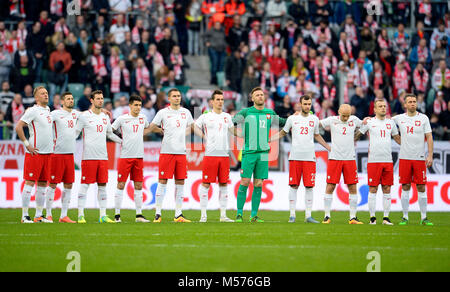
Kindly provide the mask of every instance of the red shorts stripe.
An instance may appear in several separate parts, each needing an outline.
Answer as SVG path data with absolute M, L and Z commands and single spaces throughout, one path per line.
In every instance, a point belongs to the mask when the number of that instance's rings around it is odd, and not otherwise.
M 393 184 L 393 163 L 368 163 L 367 166 L 368 181 L 368 185 L 374 187 L 379 185 L 380 184 L 384 186 L 392 186 Z
M 179 180 L 183 180 L 187 178 L 187 162 L 185 154 L 160 154 L 159 161 L 159 179 L 172 179 L 175 175 L 175 179 Z
M 417 184 L 426 184 L 427 180 L 426 173 L 427 169 L 426 166 L 426 162 L 423 160 L 411 160 L 399 159 L 399 180 L 400 184 L 409 184 L 413 182 Z
M 327 168 L 327 183 L 334 184 L 339 184 L 342 173 L 344 177 L 344 184 L 354 184 L 358 183 L 358 178 L 356 162 L 355 160 L 329 160 Z
M 202 183 L 214 183 L 218 181 L 219 183 L 224 184 L 228 183 L 229 178 L 230 166 L 230 157 L 221 157 L 205 156 L 203 160 L 202 171 Z
M 50 177 L 50 158 L 51 154 L 36 154 L 32 155 L 29 153 L 25 153 L 24 168 L 23 176 L 25 180 L 32 181 L 43 181 L 48 182 Z
M 303 176 L 303 183 L 305 187 L 314 187 L 315 185 L 316 166 L 316 162 L 312 161 L 303 161 L 289 160 L 289 185 L 300 185 L 301 180 Z
M 118 182 L 126 182 L 128 178 L 129 175 L 131 180 L 135 182 L 143 182 L 143 159 L 141 158 L 119 158 L 118 163 Z
M 50 158 L 50 178 L 49 182 L 53 184 L 57 184 L 62 182 L 68 184 L 73 183 L 75 179 L 75 175 L 74 154 L 52 154 Z
M 81 164 L 82 172 L 81 183 L 86 184 L 99 183 L 103 184 L 108 182 L 108 160 L 82 160 Z

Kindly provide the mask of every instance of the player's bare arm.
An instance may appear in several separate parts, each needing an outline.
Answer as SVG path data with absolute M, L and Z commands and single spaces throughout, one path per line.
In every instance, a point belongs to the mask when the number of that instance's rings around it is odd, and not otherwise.
M 354 137 L 354 141 L 358 141 L 363 135 L 359 130 L 356 130 L 355 133 Z
M 194 124 L 196 123 L 192 123 L 190 127 L 188 128 L 187 129 L 187 133 L 188 131 L 190 132 L 186 134 L 190 134 L 193 131 L 195 135 L 196 135 L 206 140 L 206 137 L 203 132 L 199 127 Z
M 331 147 L 329 145 L 323 138 L 320 134 L 315 134 L 314 137 L 316 141 L 328 151 L 330 152 L 331 151 Z
M 24 121 L 20 120 L 19 121 L 17 124 L 15 129 L 17 134 L 19 138 L 24 144 L 26 148 L 31 154 L 31 155 L 36 154 L 38 154 L 38 149 L 33 147 L 28 141 L 25 136 L 23 129 L 24 126 L 28 126 L 27 125 Z
M 229 128 L 229 132 L 233 135 L 238 137 L 242 137 L 240 138 L 244 137 L 242 133 L 242 129 L 240 132 L 238 128 L 234 126 L 235 127 Z
M 151 123 L 150 122 L 150 126 L 144 129 L 144 135 L 147 135 L 149 133 L 157 133 L 162 135 L 164 134 L 164 130 L 156 125 L 157 124 Z
M 401 136 L 397 134 L 398 135 L 393 136 L 394 141 L 399 145 L 401 145 Z
M 286 136 L 288 134 L 283 130 L 279 131 L 279 132 L 275 134 L 270 137 L 269 142 L 276 141 Z
M 431 167 L 433 162 L 433 139 L 432 134 L 431 132 L 425 134 L 426 139 L 428 148 L 428 154 L 426 159 L 426 163 L 427 167 Z

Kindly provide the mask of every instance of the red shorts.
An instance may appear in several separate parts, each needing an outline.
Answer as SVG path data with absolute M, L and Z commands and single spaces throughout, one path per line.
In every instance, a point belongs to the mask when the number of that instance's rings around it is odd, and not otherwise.
M 219 183 L 224 184 L 228 183 L 229 178 L 230 166 L 230 157 L 221 157 L 205 156 L 203 160 L 202 171 L 202 183 L 215 183 L 217 178 Z
M 84 184 L 100 183 L 103 184 L 108 182 L 108 160 L 82 160 L 81 166 L 82 170 L 82 174 L 81 183 Z
M 29 153 L 25 153 L 24 168 L 24 172 L 23 174 L 24 180 L 33 181 L 43 181 L 47 182 L 50 177 L 50 160 L 51 154 L 36 154 L 32 155 Z
M 426 162 L 422 160 L 409 160 L 399 159 L 399 180 L 400 184 L 410 184 L 412 181 L 416 184 L 426 184 L 427 180 L 426 175 Z
M 300 185 L 301 180 L 303 175 L 303 183 L 305 187 L 314 187 L 315 185 L 316 166 L 316 162 L 312 161 L 305 161 L 289 160 L 289 185 Z
M 187 178 L 187 163 L 185 154 L 160 154 L 159 161 L 159 179 L 172 179 L 175 175 L 175 179 L 179 180 L 183 180 Z
M 368 163 L 367 166 L 368 181 L 368 185 L 374 187 L 378 186 L 380 184 L 384 186 L 392 186 L 393 184 L 393 163 Z
M 130 180 L 134 181 L 135 182 L 143 182 L 143 159 L 141 158 L 119 158 L 118 161 L 118 182 L 126 182 L 129 175 L 130 175 Z
M 327 168 L 327 183 L 334 184 L 338 184 L 340 181 L 341 175 L 343 172 L 344 180 L 344 184 L 354 184 L 358 183 L 358 178 L 356 162 L 355 160 L 329 160 Z
M 74 158 L 73 154 L 52 154 L 50 158 L 50 183 L 57 184 L 62 182 L 68 184 L 70 184 L 74 182 L 75 175 L 75 171 Z

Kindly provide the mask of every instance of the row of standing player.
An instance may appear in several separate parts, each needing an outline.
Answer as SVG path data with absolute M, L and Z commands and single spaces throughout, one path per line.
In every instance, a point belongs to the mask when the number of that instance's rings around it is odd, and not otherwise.
M 69 93 L 63 97 L 63 109 L 50 113 L 47 107 L 48 95 L 44 87 L 39 87 L 34 90 L 37 105 L 26 113 L 16 128 L 19 136 L 27 148 L 24 171 L 23 210 L 22 222 L 51 222 L 51 204 L 57 182 L 64 182 L 60 222 L 74 222 L 67 217 L 71 189 L 74 178 L 73 155 L 76 137 L 83 131 L 82 181 L 78 198 L 79 223 L 84 223 L 84 205 L 89 184 L 97 183 L 100 212 L 99 222 L 119 222 L 124 185 L 129 175 L 135 186 L 136 222 L 149 222 L 142 214 L 143 146 L 143 135 L 151 132 L 164 133 L 159 164 L 159 179 L 156 195 L 156 213 L 154 222 L 161 222 L 161 209 L 166 190 L 167 180 L 175 177 L 175 222 L 191 222 L 182 215 L 181 208 L 183 199 L 184 181 L 187 177 L 185 136 L 192 131 L 206 139 L 206 151 L 200 190 L 201 222 L 207 222 L 206 211 L 209 185 L 218 179 L 220 187 L 219 197 L 221 216 L 221 221 L 232 222 L 226 215 L 227 195 L 227 184 L 229 172 L 228 133 L 238 134 L 234 123 L 247 123 L 253 112 L 259 120 L 257 132 L 270 128 L 269 122 L 277 114 L 264 108 L 264 94 L 260 88 L 255 88 L 251 93 L 254 107 L 242 110 L 232 119 L 230 115 L 222 111 L 223 95 L 219 90 L 213 93 L 213 111 L 203 115 L 194 123 L 190 112 L 180 106 L 182 96 L 178 90 L 171 90 L 168 94 L 170 106 L 158 112 L 151 124 L 140 113 L 141 101 L 130 99 L 130 114 L 123 115 L 110 126 L 109 117 L 102 111 L 103 95 L 98 91 L 93 93 L 91 98 L 92 106 L 88 112 L 80 113 L 73 110 L 73 98 Z M 426 219 L 426 168 L 432 161 L 432 138 L 428 118 L 416 112 L 416 98 L 411 95 L 407 100 L 407 113 L 394 118 L 401 131 L 401 140 L 395 123 L 386 117 L 386 103 L 376 101 L 376 117 L 363 124 L 358 118 L 350 115 L 352 109 L 347 105 L 341 106 L 338 116 L 319 121 L 317 117 L 310 114 L 311 100 L 307 95 L 300 99 L 302 110 L 286 120 L 278 119 L 284 128 L 271 139 L 276 140 L 290 132 L 293 136 L 293 147 L 290 155 L 289 180 L 290 222 L 295 222 L 295 209 L 298 187 L 302 177 L 305 188 L 305 222 L 318 223 L 311 215 L 315 170 L 314 138 L 330 152 L 326 193 L 324 197 L 325 213 L 324 223 L 330 223 L 332 195 L 342 173 L 349 190 L 350 224 L 361 224 L 356 215 L 357 197 L 356 193 L 357 173 L 353 140 L 368 131 L 371 138 L 369 153 L 368 174 L 370 190 L 369 199 L 370 223 L 375 224 L 375 201 L 378 184 L 382 185 L 383 192 L 384 224 L 392 224 L 388 218 L 390 207 L 390 187 L 393 183 L 391 147 L 391 135 L 399 145 L 402 140 L 400 156 L 400 182 L 402 186 L 402 205 L 404 213 L 401 224 L 408 224 L 409 193 L 413 176 L 419 192 L 419 202 L 423 224 L 433 224 Z M 252 148 L 250 130 L 245 133 L 245 141 L 237 208 L 239 212 L 235 221 L 242 222 L 242 211 L 251 177 L 255 178 L 252 198 L 252 213 L 250 221 L 263 222 L 257 215 L 261 194 L 257 194 L 268 172 L 268 162 L 260 158 L 269 152 L 268 146 Z M 114 221 L 106 215 L 106 200 L 107 166 L 106 137 L 123 145 L 118 167 L 118 183 L 115 199 L 116 214 Z M 36 215 L 34 221 L 27 215 L 32 188 L 36 179 L 38 183 L 36 195 Z M 318 126 L 331 129 L 332 143 L 331 148 L 318 133 Z M 29 126 L 31 143 L 26 140 L 22 128 L 25 124 Z M 424 162 L 424 134 L 427 138 L 429 155 Z M 123 141 L 111 131 L 121 129 Z M 47 203 L 47 219 L 42 214 L 45 199 Z M 53 136 L 55 141 L 51 143 L 44 136 Z M 45 195 L 47 180 L 50 184 Z M 268 143 L 268 131 L 266 137 Z

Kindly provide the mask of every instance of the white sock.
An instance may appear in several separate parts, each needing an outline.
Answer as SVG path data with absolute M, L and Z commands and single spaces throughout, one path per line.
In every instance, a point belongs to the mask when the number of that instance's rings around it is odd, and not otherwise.
M 409 200 L 409 196 L 410 190 L 406 191 L 402 189 L 401 196 L 401 202 L 403 213 L 403 218 L 408 219 Z
M 134 198 L 136 209 L 136 215 L 142 215 L 143 197 L 142 190 L 135 190 L 134 194 Z
M 80 187 L 78 195 L 78 216 L 84 216 L 84 210 L 86 202 L 88 187 L 89 189 L 89 184 L 81 184 Z
M 313 188 L 305 188 L 305 218 L 307 218 L 311 217 L 313 201 Z
M 52 206 L 54 199 L 55 189 L 48 187 L 46 193 L 46 216 L 52 216 Z
M 175 217 L 177 217 L 181 215 L 182 213 L 182 205 L 184 193 L 184 185 L 175 185 Z
M 297 191 L 299 190 L 292 187 L 289 187 L 289 201 L 290 217 L 296 217 L 296 210 L 297 196 Z
M 68 208 L 70 203 L 71 195 L 71 189 L 66 189 L 64 188 L 62 195 L 62 204 L 61 215 L 60 217 L 61 219 L 67 216 Z
M 333 199 L 333 195 L 331 194 L 325 194 L 324 197 L 324 207 L 325 217 L 329 217 L 331 218 L 330 214 L 331 210 L 331 207 Z
M 226 212 L 228 196 L 228 186 L 219 186 L 219 199 L 220 213 L 220 217 L 226 217 Z
M 115 198 L 115 214 L 118 215 L 120 214 L 120 211 L 123 199 L 123 194 L 124 190 L 116 189 Z
M 155 196 L 156 197 L 155 200 L 156 214 L 157 214 L 161 215 L 161 211 L 163 202 L 165 196 L 167 184 L 163 184 L 159 183 L 158 184 Z
M 104 186 L 98 186 L 98 191 L 97 195 L 98 203 L 100 211 L 100 217 L 106 216 L 107 198 L 106 187 Z
M 427 216 L 426 217 L 427 209 L 427 196 L 426 192 L 418 192 L 418 200 L 421 216 L 421 220 L 425 219 Z
M 349 194 L 349 201 L 350 215 L 350 219 L 351 219 L 356 217 L 357 209 L 358 198 L 357 194 Z
M 389 215 L 391 207 L 391 195 L 390 193 L 388 194 L 383 194 L 383 203 L 384 217 L 389 217 Z
M 46 187 L 42 187 L 38 186 L 36 190 L 35 196 L 36 206 L 36 212 L 35 217 L 41 217 L 45 202 L 46 197 L 45 195 Z
M 208 195 L 209 188 L 206 188 L 202 185 L 200 185 L 199 190 L 200 203 L 201 211 L 201 217 L 207 217 L 207 213 Z
M 30 186 L 25 184 L 22 193 L 22 217 L 29 216 L 28 211 L 31 197 L 31 193 L 33 189 L 33 186 Z
M 369 209 L 370 217 L 375 217 L 376 209 L 376 193 L 370 193 L 369 191 L 368 200 L 368 205 Z

